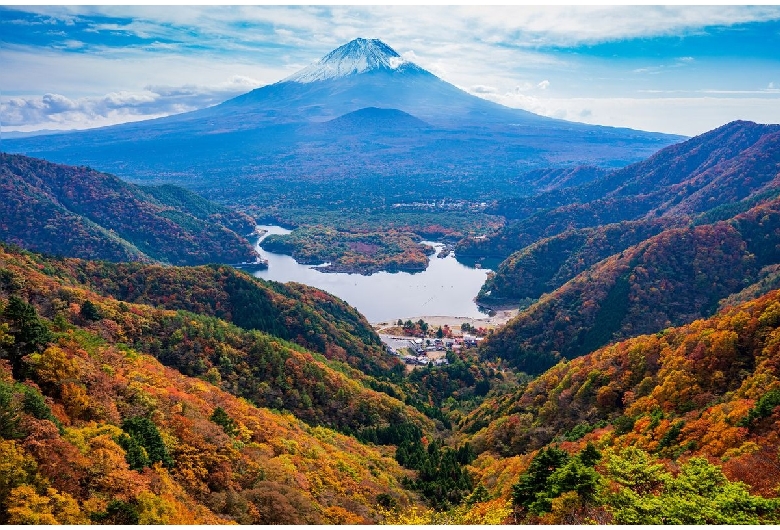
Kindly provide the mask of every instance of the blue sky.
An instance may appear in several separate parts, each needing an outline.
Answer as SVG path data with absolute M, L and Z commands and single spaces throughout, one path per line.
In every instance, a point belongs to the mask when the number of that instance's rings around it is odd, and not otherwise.
M 780 124 L 780 6 L 651 6 L 551 7 L 397 6 L 235 6 L 231 7 L 67 6 L 0 6 L 0 82 L 3 131 L 92 127 L 165 115 L 207 106 L 284 78 L 355 37 L 381 38 L 401 55 L 472 94 L 540 114 L 582 122 L 694 135 L 736 119 Z

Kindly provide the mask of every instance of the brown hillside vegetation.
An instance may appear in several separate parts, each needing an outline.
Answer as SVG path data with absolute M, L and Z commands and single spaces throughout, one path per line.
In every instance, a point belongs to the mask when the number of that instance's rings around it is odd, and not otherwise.
M 780 126 L 736 121 L 691 139 L 662 149 L 649 158 L 582 185 L 520 199 L 499 200 L 497 206 L 488 212 L 504 216 L 510 221 L 504 228 L 484 239 L 463 239 L 455 250 L 462 255 L 507 258 L 513 253 L 545 237 L 551 237 L 572 229 L 604 226 L 613 223 L 662 217 L 681 218 L 714 210 L 777 188 L 780 171 Z
M 19 296 L 33 304 L 45 318 L 60 320 L 64 327 L 69 323 L 86 328 L 108 343 L 131 345 L 136 351 L 152 354 L 165 364 L 191 376 L 198 376 L 218 384 L 224 389 L 264 406 L 291 411 L 298 417 L 314 424 L 322 424 L 351 432 L 369 426 L 393 423 L 406 419 L 430 431 L 432 424 L 428 419 L 396 399 L 368 388 L 373 380 L 361 372 L 338 364 L 331 365 L 325 358 L 275 336 L 255 331 L 247 331 L 213 317 L 132 304 L 97 295 L 89 290 L 57 277 L 53 269 L 48 269 L 44 258 L 31 254 L 21 254 L 5 251 L 0 257 L 0 293 Z M 82 310 L 85 304 L 91 307 L 89 313 Z
M 64 262 L 2 247 L 0 251 L 0 421 L 0 521 L 13 524 L 96 523 L 188 524 L 237 522 L 242 524 L 359 523 L 374 522 L 383 517 L 377 507 L 415 504 L 416 496 L 400 486 L 400 480 L 412 472 L 402 469 L 386 451 L 334 431 L 360 432 L 368 428 L 376 436 L 377 427 L 407 424 L 433 437 L 433 421 L 389 395 L 370 389 L 372 378 L 272 335 L 242 329 L 213 317 L 125 302 L 95 293 L 65 273 L 78 271 L 79 260 Z
M 577 276 L 524 311 L 487 341 L 483 352 L 486 357 L 507 359 L 522 370 L 537 374 L 561 358 L 572 358 L 589 352 L 611 341 L 657 331 L 669 326 L 682 324 L 713 313 L 721 299 L 757 281 L 762 268 L 780 261 L 780 201 L 774 200 L 761 204 L 727 222 L 667 230 L 603 261 Z
M 676 224 L 670 219 L 651 219 L 639 221 L 628 221 L 592 228 L 569 230 L 555 236 L 542 239 L 514 253 L 501 263 L 497 271 L 492 273 L 481 289 L 477 299 L 481 303 L 489 306 L 495 304 L 504 306 L 519 302 L 536 300 L 542 295 L 553 291 L 600 261 L 641 242 Z
M 592 442 L 603 455 L 595 470 L 600 477 L 589 497 L 571 494 L 565 485 L 552 492 L 551 505 L 534 513 L 548 522 L 684 522 L 682 515 L 661 519 L 661 512 L 629 515 L 613 495 L 617 492 L 643 494 L 638 482 L 646 471 L 649 491 L 661 499 L 665 481 L 681 480 L 694 464 L 714 481 L 726 487 L 724 480 L 743 482 L 751 494 L 775 499 L 780 491 L 780 290 L 761 298 L 723 311 L 718 316 L 653 335 L 646 335 L 605 347 L 591 354 L 559 364 L 514 393 L 489 399 L 462 422 L 459 429 L 480 455 L 474 465 L 481 482 L 496 497 L 510 500 L 518 475 L 528 471 L 532 455 L 559 448 L 572 457 Z M 724 521 L 729 508 L 721 504 L 719 515 L 688 520 L 703 522 Z M 515 505 L 519 517 L 534 519 L 532 507 Z M 777 522 L 779 504 L 773 504 L 771 519 Z M 667 502 L 679 502 L 669 489 Z M 617 464 L 628 467 L 620 473 Z
M 397 358 L 387 356 L 379 338 L 363 316 L 343 301 L 321 290 L 296 283 L 281 284 L 252 277 L 229 266 L 174 267 L 136 263 L 112 263 L 67 259 L 58 260 L 50 259 L 46 263 L 61 276 L 85 285 L 97 292 L 123 301 L 192 312 L 205 316 L 213 316 L 247 330 L 259 330 L 294 342 L 310 350 L 321 353 L 330 359 L 345 362 L 369 374 L 388 374 L 401 367 Z
M 393 522 L 425 524 L 484 522 L 487 513 L 493 522 L 564 524 L 755 524 L 780 522 L 780 313 L 780 291 L 773 291 L 762 298 L 728 309 L 709 319 L 624 341 L 558 365 L 514 391 L 490 396 L 458 424 L 455 437 L 459 443 L 467 442 L 479 456 L 470 466 L 476 486 L 466 503 L 447 513 L 411 510 L 393 518 Z
M 12 424 L 14 431 L 0 440 L 0 468 L 4 469 L 0 492 L 0 521 L 12 524 L 80 524 L 92 521 L 129 524 L 134 517 L 139 524 L 215 524 L 233 521 L 243 524 L 363 523 L 377 520 L 376 496 L 387 495 L 404 505 L 412 500 L 397 484 L 403 473 L 393 459 L 350 438 L 323 427 L 310 427 L 289 414 L 276 413 L 250 405 L 203 380 L 186 377 L 160 364 L 154 358 L 108 344 L 95 345 L 96 335 L 74 331 L 62 333 L 56 343 L 30 357 L 24 382 L 13 381 L 7 361 L 0 365 L 0 398 L 6 429 Z M 171 463 L 126 462 L 134 446 L 123 444 L 129 429 L 125 423 L 134 418 L 148 418 L 162 441 Z M 31 395 L 37 401 L 34 409 L 29 404 Z

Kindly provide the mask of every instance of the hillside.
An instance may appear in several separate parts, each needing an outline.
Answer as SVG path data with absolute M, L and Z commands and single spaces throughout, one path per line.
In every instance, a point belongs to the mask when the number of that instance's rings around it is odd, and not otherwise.
M 514 305 L 518 302 L 531 302 L 563 285 L 578 274 L 588 269 L 607 257 L 622 251 L 647 239 L 676 223 L 670 219 L 652 219 L 607 224 L 599 227 L 567 230 L 557 235 L 541 239 L 514 253 L 501 262 L 495 273 L 490 275 L 477 296 L 477 301 L 485 306 L 500 305 Z
M 305 344 L 313 330 L 322 335 L 325 353 L 342 352 L 377 353 L 368 336 L 363 350 L 354 350 L 368 328 L 362 317 L 325 293 L 304 286 L 268 284 L 224 266 L 184 268 L 52 258 L 0 245 L 0 463 L 5 481 L 0 481 L 0 521 L 8 523 L 225 523 L 351 523 L 385 521 L 423 500 L 441 510 L 460 504 L 473 490 L 467 466 L 474 456 L 467 446 L 444 446 L 442 403 L 473 402 L 490 389 L 498 374 L 455 357 L 440 373 L 429 367 L 402 383 L 393 369 L 376 378 L 270 333 L 238 327 L 222 319 L 245 320 L 236 304 L 236 293 L 252 301 L 266 300 L 258 327 L 269 325 L 271 333 L 301 331 L 292 339 Z M 102 293 L 125 293 L 124 301 Z
M 0 153 L 0 240 L 50 254 L 114 261 L 158 261 L 175 264 L 232 263 L 255 261 L 256 255 L 248 241 L 241 235 L 252 231 L 255 225 L 250 218 L 209 202 L 185 190 L 171 186 L 141 187 L 126 183 L 116 177 L 84 167 L 65 166 L 23 156 Z
M 750 122 L 733 122 L 684 142 L 667 147 L 645 160 L 615 171 L 584 184 L 525 198 L 500 200 L 489 212 L 506 217 L 509 221 L 503 229 L 485 239 L 461 241 L 456 250 L 462 256 L 487 256 L 504 259 L 513 253 L 545 237 L 551 237 L 571 229 L 594 227 L 627 221 L 661 217 L 674 219 L 688 217 L 725 207 L 777 188 L 780 159 L 780 125 L 761 125 Z
M 525 386 L 495 400 L 488 400 L 459 426 L 464 432 L 475 434 L 474 446 L 508 455 L 534 450 L 556 439 L 572 438 L 580 430 L 580 438 L 598 425 L 600 437 L 606 433 L 603 429 L 614 423 L 615 436 L 628 436 L 642 449 L 680 455 L 693 440 L 696 453 L 719 457 L 751 440 L 759 444 L 778 443 L 772 421 L 760 422 L 748 429 L 738 424 L 761 397 L 780 386 L 780 374 L 774 345 L 778 323 L 776 315 L 780 302 L 780 292 L 774 291 L 758 299 L 725 309 L 713 317 L 651 335 L 644 335 L 604 347 L 592 353 L 555 366 Z M 622 424 L 630 418 L 645 428 L 651 413 L 665 420 L 656 432 L 644 431 L 645 438 L 635 440 L 630 435 L 644 430 Z M 692 424 L 680 431 L 680 437 L 658 448 L 658 442 L 678 418 Z M 725 421 L 727 416 L 732 418 L 727 435 L 724 426 L 706 425 L 706 419 Z M 510 420 L 522 418 L 525 427 L 519 427 Z M 495 438 L 503 435 L 519 437 L 513 441 Z M 694 424 L 698 438 L 691 437 Z
M 780 462 L 778 458 L 780 415 L 780 368 L 777 349 L 780 292 L 774 291 L 758 299 L 725 310 L 710 319 L 621 342 L 556 366 L 518 390 L 487 400 L 458 426 L 477 453 L 483 453 L 474 465 L 481 468 L 482 483 L 495 495 L 510 499 L 517 474 L 507 477 L 503 468 L 510 467 L 516 473 L 529 468 L 529 457 L 515 457 L 544 448 L 540 455 L 557 447 L 574 456 L 592 442 L 601 453 L 590 486 L 591 490 L 575 488 L 577 481 L 588 477 L 587 472 L 552 491 L 546 507 L 535 514 L 575 518 L 558 522 L 584 522 L 588 516 L 605 518 L 601 522 L 675 522 L 668 510 L 680 518 L 712 523 L 720 518 L 743 517 L 722 503 L 703 513 L 701 506 L 711 506 L 718 489 L 666 490 L 668 507 L 634 511 L 626 509 L 641 504 L 638 497 L 613 496 L 627 487 L 642 496 L 640 477 L 655 485 L 644 491 L 646 501 L 658 502 L 666 482 L 702 457 L 714 467 L 706 470 L 710 488 L 719 483 L 725 488 L 722 472 L 729 481 L 743 481 L 750 493 L 776 499 L 780 482 Z M 703 496 L 694 505 L 678 505 L 682 493 Z M 778 504 L 765 505 L 763 515 L 777 522 Z M 551 499 L 574 489 L 581 495 L 558 503 Z M 515 505 L 520 517 L 532 516 L 527 505 Z M 501 480 L 512 480 L 500 493 Z M 515 488 L 515 502 L 523 498 Z M 544 482 L 538 490 L 540 496 L 545 489 Z M 624 474 L 614 467 L 620 462 Z
M 392 522 L 411 524 L 483 524 L 487 517 L 494 524 L 755 524 L 780 522 L 780 437 L 780 367 L 777 349 L 780 320 L 780 291 L 773 291 L 758 299 L 722 310 L 717 316 L 651 335 L 644 335 L 604 347 L 576 359 L 558 364 L 530 382 L 489 394 L 484 401 L 456 424 L 452 443 L 467 444 L 478 455 L 469 467 L 475 486 L 467 502 L 448 512 L 408 510 L 392 518 Z
M 463 240 L 457 245 L 458 259 L 479 261 L 489 256 L 505 257 L 480 290 L 477 301 L 489 307 L 522 306 L 520 316 L 485 343 L 484 357 L 507 359 L 520 369 L 537 374 L 560 359 L 580 356 L 609 342 L 682 324 L 713 314 L 723 299 L 733 295 L 745 300 L 773 286 L 771 268 L 778 264 L 776 220 L 780 185 L 780 126 L 734 122 L 682 143 L 664 149 L 647 160 L 601 176 L 583 184 L 539 195 L 532 199 L 498 201 L 491 211 L 508 216 L 508 224 L 489 237 Z
M 246 330 L 258 330 L 296 343 L 310 350 L 321 353 L 330 359 L 344 362 L 369 374 L 388 376 L 401 366 L 397 359 L 387 356 L 379 338 L 364 317 L 343 301 L 325 292 L 301 284 L 269 282 L 253 277 L 227 266 L 174 267 L 136 263 L 111 263 L 65 259 L 48 261 L 47 266 L 61 276 L 72 279 L 96 292 L 122 301 L 191 312 L 206 316 L 216 317 Z
M 415 499 L 398 484 L 405 472 L 379 448 L 367 446 L 327 428 L 309 426 L 292 415 L 259 408 L 224 391 L 204 380 L 185 376 L 128 347 L 103 338 L 104 331 L 60 323 L 52 343 L 26 360 L 24 378 L 12 377 L 8 361 L 0 360 L 0 413 L 3 419 L 0 435 L 0 522 L 15 524 L 223 524 L 233 522 L 244 524 L 369 523 L 381 517 L 376 510 L 380 500 L 407 505 Z M 78 322 L 78 314 L 68 318 Z
M 119 265 L 111 278 L 111 263 L 50 260 L 31 254 L 19 254 L 4 248 L 2 289 L 11 294 L 21 294 L 44 305 L 43 316 L 50 318 L 69 307 L 81 315 L 80 308 L 88 301 L 97 307 L 89 310 L 79 324 L 95 326 L 106 340 L 130 344 L 136 351 L 152 354 L 162 362 L 187 375 L 221 381 L 222 388 L 270 407 L 283 408 L 314 424 L 324 424 L 351 432 L 369 424 L 393 422 L 402 417 L 417 418 L 428 426 L 431 422 L 387 394 L 369 390 L 379 382 L 356 369 L 349 368 L 343 361 L 351 360 L 371 365 L 382 350 L 375 345 L 362 344 L 354 329 L 348 329 L 346 320 L 339 328 L 327 322 L 340 320 L 340 309 L 331 296 L 311 288 L 289 289 L 278 285 L 279 294 L 257 280 L 228 268 L 196 268 L 188 275 L 187 269 L 149 267 L 146 277 L 142 268 L 124 278 L 124 265 Z M 133 304 L 99 294 L 78 278 L 89 274 L 96 279 L 106 270 L 105 284 L 140 285 L 147 283 L 160 292 L 159 297 L 139 295 L 139 299 L 154 300 L 156 305 Z M 251 321 L 252 315 L 222 314 L 246 325 L 246 330 L 209 314 L 208 293 L 216 294 L 215 305 L 225 298 L 228 308 L 236 299 L 247 300 L 249 309 L 258 309 L 257 302 L 265 305 L 260 310 L 266 320 Z M 306 344 L 305 336 L 321 335 L 308 340 L 333 357 L 333 361 L 273 334 L 286 326 L 282 335 L 294 334 L 293 339 Z M 385 383 L 387 392 L 403 397 L 404 393 Z M 270 327 L 270 333 L 253 330 L 264 326 Z M 357 323 L 370 330 L 361 316 Z M 340 343 L 351 349 L 348 357 Z M 200 291 L 200 279 L 204 281 L 204 289 Z M 391 358 L 387 365 L 399 363 Z M 182 306 L 199 312 L 184 311 Z
M 778 251 L 780 211 L 780 201 L 772 200 L 757 206 L 727 222 L 669 229 L 606 259 L 578 275 L 557 289 L 543 296 L 486 341 L 483 356 L 506 358 L 521 370 L 538 373 L 563 358 L 568 359 L 587 353 L 611 341 L 661 330 L 671 325 L 680 325 L 712 314 L 718 307 L 720 300 L 759 280 L 759 270 L 780 262 Z

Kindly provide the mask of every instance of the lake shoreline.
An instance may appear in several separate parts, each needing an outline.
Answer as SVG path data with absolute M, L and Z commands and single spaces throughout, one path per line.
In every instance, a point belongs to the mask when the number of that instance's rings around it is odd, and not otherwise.
M 408 320 L 416 322 L 421 319 L 434 328 L 446 325 L 453 329 L 460 330 L 462 323 L 467 323 L 476 328 L 482 327 L 488 329 L 500 328 L 519 313 L 519 309 L 505 309 L 496 312 L 495 316 L 474 317 L 442 316 L 420 316 L 400 318 L 404 322 Z M 370 322 L 376 331 L 397 327 L 397 319 L 394 320 L 386 320 L 379 322 Z
M 369 322 L 397 322 L 398 315 L 421 314 L 436 316 L 425 318 L 439 322 L 439 317 L 451 320 L 450 327 L 457 323 L 458 330 L 465 317 L 477 327 L 495 326 L 498 321 L 481 311 L 474 299 L 487 278 L 488 270 L 471 268 L 457 262 L 452 252 L 441 252 L 447 244 L 427 241 L 420 242 L 431 248 L 433 257 L 437 252 L 443 256 L 430 259 L 425 270 L 410 272 L 401 271 L 393 272 L 382 271 L 367 275 L 344 272 L 323 272 L 320 267 L 300 264 L 293 256 L 269 251 L 259 247 L 262 240 L 270 234 L 284 234 L 290 232 L 276 225 L 258 225 L 257 230 L 259 237 L 256 246 L 264 259 L 268 259 L 268 269 L 253 273 L 256 277 L 283 283 L 293 281 L 322 289 L 347 302 L 365 316 Z

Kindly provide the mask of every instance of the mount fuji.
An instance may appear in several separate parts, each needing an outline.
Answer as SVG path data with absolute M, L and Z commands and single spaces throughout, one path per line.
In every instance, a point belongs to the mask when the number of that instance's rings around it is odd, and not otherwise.
M 291 82 L 306 83 L 346 77 L 350 75 L 379 70 L 421 73 L 426 71 L 411 63 L 406 61 L 391 48 L 381 41 L 377 39 L 370 40 L 358 38 L 334 50 L 317 62 L 290 76 L 283 81 Z
M 169 182 L 185 186 L 222 202 L 262 205 L 278 202 L 282 196 L 297 204 L 338 192 L 335 203 L 351 201 L 343 195 L 376 194 L 378 179 L 382 179 L 383 200 L 466 196 L 483 198 L 510 188 L 515 195 L 533 191 L 534 183 L 521 176 L 536 167 L 590 165 L 616 168 L 642 159 L 682 138 L 677 136 L 568 122 L 510 108 L 471 95 L 409 61 L 380 40 L 358 38 L 338 48 L 311 65 L 282 80 L 205 109 L 157 119 L 71 133 L 6 140 L 3 149 L 72 165 L 87 165 L 136 182 Z

